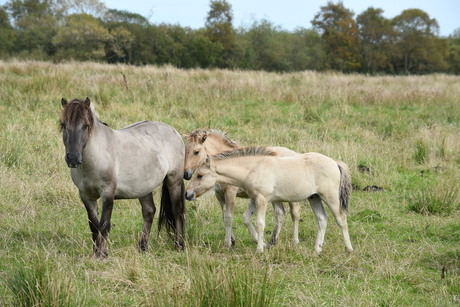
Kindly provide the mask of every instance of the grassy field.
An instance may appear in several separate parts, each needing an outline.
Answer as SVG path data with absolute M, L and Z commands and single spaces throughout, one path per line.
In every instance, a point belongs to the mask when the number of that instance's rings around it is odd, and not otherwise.
M 284 74 L 243 71 L 204 70 L 180 70 L 170 67 L 140 67 L 76 63 L 54 65 L 40 62 L 0 62 L 0 306 L 344 306 L 452 306 L 460 303 L 460 77 L 443 75 L 417 76 L 370 76 L 307 72 Z M 316 222 L 309 206 L 302 207 L 299 246 L 290 244 L 292 222 L 287 215 L 279 243 L 259 255 L 241 219 L 249 201 L 238 199 L 234 226 L 237 242 L 231 252 L 223 246 L 224 232 L 220 209 L 213 195 L 187 203 L 186 251 L 176 252 L 172 241 L 165 232 L 152 234 L 148 253 L 137 253 L 136 246 L 142 223 L 140 206 L 137 200 L 116 201 L 109 240 L 110 257 L 103 261 L 91 259 L 91 238 L 86 212 L 64 162 L 64 149 L 58 127 L 61 96 L 68 99 L 89 97 L 94 103 L 101 119 L 116 130 L 139 120 L 157 120 L 170 124 L 183 134 L 198 128 L 215 128 L 227 132 L 232 139 L 244 145 L 280 145 L 301 152 L 315 151 L 345 161 L 351 168 L 354 186 L 349 213 L 349 229 L 355 253 L 349 255 L 345 252 L 339 229 L 331 217 L 322 256 L 313 256 Z M 267 210 L 267 241 L 273 228 L 273 211 Z M 378 191 L 363 191 L 368 185 L 384 188 Z M 159 205 L 159 192 L 154 198 Z

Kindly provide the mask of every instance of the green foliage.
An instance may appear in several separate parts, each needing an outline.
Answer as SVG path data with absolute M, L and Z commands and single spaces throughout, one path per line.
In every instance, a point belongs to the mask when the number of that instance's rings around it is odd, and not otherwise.
M 57 46 L 56 58 L 61 59 L 86 60 L 93 60 L 97 61 L 105 59 L 106 54 L 104 48 L 106 43 L 110 41 L 110 33 L 102 26 L 101 22 L 92 16 L 87 14 L 72 14 L 68 19 L 65 26 L 61 27 L 52 42 Z M 125 37 L 121 39 L 130 41 L 129 34 L 125 30 L 123 34 L 118 31 L 117 34 Z M 115 49 L 113 41 L 121 40 L 115 36 L 112 42 L 112 50 Z
M 329 1 L 326 6 L 322 6 L 319 13 L 317 13 L 312 21 L 313 26 L 320 31 L 325 42 L 325 50 L 328 55 L 327 63 L 329 68 L 336 70 L 347 72 L 355 71 L 359 69 L 361 64 L 360 43 L 358 29 L 353 17 L 353 12 L 343 6 L 342 2 L 335 4 Z
M 357 16 L 357 22 L 359 29 L 359 34 L 361 39 L 362 51 L 364 62 L 363 71 L 375 73 L 381 71 L 392 72 L 391 62 L 390 64 L 391 51 L 390 47 L 391 43 L 389 40 L 392 34 L 392 29 L 391 22 L 383 16 L 383 9 L 376 9 L 371 7 Z
M 435 72 L 439 70 L 444 70 L 447 68 L 444 62 L 447 56 L 447 44 L 435 36 L 439 31 L 438 23 L 435 19 L 431 19 L 427 13 L 418 9 L 409 9 L 404 11 L 399 15 L 394 17 L 392 21 L 395 33 L 396 45 L 399 52 L 394 54 L 397 65 L 397 69 L 405 73 L 424 72 Z
M 435 19 L 431 19 L 427 13 L 417 9 L 406 10 L 392 19 L 384 18 L 382 9 L 370 7 L 354 19 L 354 13 L 341 3 L 329 2 L 321 8 L 312 21 L 312 29 L 300 28 L 288 31 L 266 19 L 258 20 L 247 26 L 234 27 L 232 6 L 228 1 L 211 0 L 203 28 L 195 29 L 169 24 L 153 24 L 145 17 L 128 11 L 109 9 L 99 0 L 41 1 L 10 0 L 0 10 L 0 57 L 4 59 L 12 58 L 50 60 L 57 62 L 70 60 L 87 61 L 97 61 L 111 63 L 171 65 L 182 68 L 220 68 L 260 70 L 283 72 L 312 70 L 321 71 L 332 70 L 349 73 L 358 72 L 377 74 L 381 73 L 398 74 L 423 74 L 437 72 L 459 73 L 460 58 L 455 35 L 446 39 L 438 37 L 439 27 Z

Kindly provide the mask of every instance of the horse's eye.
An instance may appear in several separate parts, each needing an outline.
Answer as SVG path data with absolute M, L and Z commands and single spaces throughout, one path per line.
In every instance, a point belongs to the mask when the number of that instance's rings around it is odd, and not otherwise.
M 199 179 L 201 179 L 203 176 L 204 175 L 198 174 L 197 177 Z
M 87 130 L 89 126 L 90 125 L 84 124 L 86 125 L 83 125 L 82 129 L 85 130 Z
M 197 155 L 201 152 L 199 151 L 195 151 L 194 154 Z

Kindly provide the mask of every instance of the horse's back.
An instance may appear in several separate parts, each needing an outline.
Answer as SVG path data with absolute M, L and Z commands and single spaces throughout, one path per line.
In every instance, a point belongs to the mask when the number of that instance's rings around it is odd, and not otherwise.
M 265 187 L 272 189 L 272 201 L 299 201 L 304 200 L 313 194 L 317 193 L 325 186 L 338 186 L 340 179 L 340 172 L 335 161 L 329 157 L 316 153 L 307 153 L 293 156 L 283 157 L 265 157 L 259 167 L 260 171 L 258 180 L 264 183 Z

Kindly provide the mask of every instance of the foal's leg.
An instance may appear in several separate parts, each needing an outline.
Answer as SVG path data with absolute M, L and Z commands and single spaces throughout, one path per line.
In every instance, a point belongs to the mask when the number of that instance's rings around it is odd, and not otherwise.
M 247 210 L 245 211 L 243 215 L 244 219 L 244 223 L 248 229 L 253 240 L 256 244 L 258 241 L 258 235 L 252 223 L 252 217 L 256 210 L 256 205 L 253 199 L 251 199 Z
M 152 193 L 148 194 L 139 198 L 140 203 L 141 203 L 143 219 L 144 220 L 143 225 L 142 231 L 138 245 L 140 251 L 148 251 L 148 241 L 151 231 L 153 221 L 156 210 Z
M 256 205 L 256 213 L 257 217 L 256 221 L 258 237 L 257 247 L 256 252 L 263 252 L 265 246 L 264 239 L 265 217 L 267 206 L 267 199 L 263 196 L 259 194 L 254 200 Z
M 282 228 L 282 225 L 284 221 L 285 211 L 284 206 L 282 202 L 272 202 L 273 207 L 274 211 L 275 221 L 275 226 L 270 242 L 271 245 L 274 245 L 277 241 Z
M 311 207 L 315 215 L 317 222 L 318 227 L 318 231 L 315 246 L 315 252 L 319 255 L 322 251 L 322 247 L 324 243 L 324 239 L 327 225 L 327 220 L 328 218 L 320 197 L 315 194 L 308 199 Z
M 93 250 L 93 254 L 94 258 L 99 256 L 97 247 L 99 243 L 96 243 L 101 240 L 99 239 L 100 233 L 99 227 L 98 210 L 97 200 L 93 200 L 86 197 L 84 194 L 80 193 L 80 197 L 85 206 L 86 210 L 87 210 L 89 226 L 92 233 Z
M 238 187 L 232 186 L 227 186 L 224 190 L 224 204 L 222 208 L 223 213 L 223 217 L 226 235 L 224 245 L 229 248 L 235 245 L 235 239 L 233 235 L 232 222 L 233 224 L 234 209 L 237 191 L 238 191 Z
M 298 234 L 299 230 L 300 214 L 300 206 L 301 206 L 299 202 L 289 202 L 290 210 L 291 217 L 293 222 L 293 234 L 292 241 L 294 244 L 298 244 L 299 242 Z
M 353 252 L 353 247 L 352 249 L 351 241 L 349 236 L 347 220 L 346 212 L 341 209 L 339 197 L 335 193 L 331 193 L 331 195 L 325 195 L 324 200 L 328 206 L 335 219 L 338 226 L 340 227 L 344 242 L 345 246 L 347 252 Z

